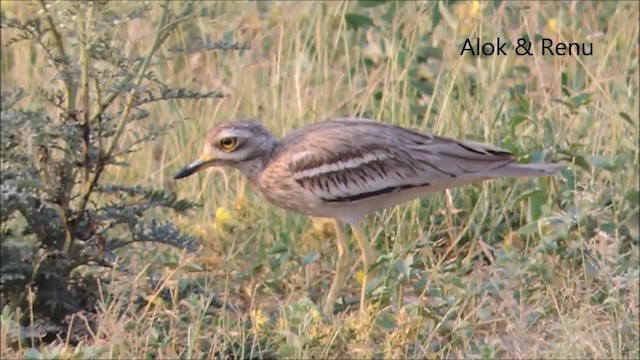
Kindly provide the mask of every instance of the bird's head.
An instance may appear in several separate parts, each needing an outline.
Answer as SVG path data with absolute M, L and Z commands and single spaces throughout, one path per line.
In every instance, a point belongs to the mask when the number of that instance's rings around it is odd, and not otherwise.
M 221 167 L 230 166 L 238 169 L 247 175 L 252 176 L 251 172 L 258 166 L 262 166 L 275 146 L 276 141 L 263 125 L 253 120 L 237 120 L 214 126 L 208 130 L 205 140 L 201 157 L 197 160 L 184 167 L 175 175 L 174 179 L 184 178 L 209 167 Z

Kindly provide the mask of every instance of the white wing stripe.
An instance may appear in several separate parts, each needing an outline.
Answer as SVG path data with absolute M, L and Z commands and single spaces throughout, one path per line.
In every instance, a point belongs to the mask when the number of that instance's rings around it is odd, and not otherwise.
M 389 158 L 388 154 L 381 152 L 375 152 L 373 153 L 369 153 L 362 156 L 350 158 L 351 159 L 342 160 L 332 163 L 326 163 L 316 167 L 303 170 L 293 174 L 294 179 L 298 180 L 306 178 L 310 178 L 329 173 L 340 171 L 346 169 L 353 169 L 365 164 L 375 161 L 383 160 Z M 303 152 L 296 157 L 296 160 L 299 160 L 306 156 L 312 155 L 310 152 Z

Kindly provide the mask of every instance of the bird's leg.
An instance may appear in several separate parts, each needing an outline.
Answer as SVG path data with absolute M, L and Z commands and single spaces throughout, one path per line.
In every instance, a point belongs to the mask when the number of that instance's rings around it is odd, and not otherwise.
M 323 311 L 325 315 L 329 316 L 333 315 L 333 309 L 338 293 L 342 288 L 348 272 L 347 259 L 346 255 L 347 251 L 346 236 L 343 225 L 340 221 L 333 219 L 336 235 L 338 255 L 336 265 L 334 280 L 327 296 Z
M 359 246 L 362 252 L 362 255 L 368 259 L 366 259 L 370 265 L 376 261 L 378 257 L 377 253 L 371 246 L 371 245 L 364 234 L 360 225 L 356 224 L 352 224 L 351 227 L 353 231 Z
M 369 277 L 368 271 L 370 266 L 374 264 L 377 259 L 377 255 L 375 251 L 371 246 L 369 242 L 366 238 L 359 224 L 351 224 L 351 227 L 355 236 L 357 242 L 360 248 L 362 253 L 362 257 L 364 272 L 361 294 L 360 305 L 361 311 L 364 311 L 365 307 L 365 303 L 366 289 L 368 283 Z

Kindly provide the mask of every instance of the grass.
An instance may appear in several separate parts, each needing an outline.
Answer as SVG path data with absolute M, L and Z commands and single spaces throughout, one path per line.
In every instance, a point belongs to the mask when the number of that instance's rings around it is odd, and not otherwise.
M 109 295 L 102 299 L 95 330 L 81 344 L 71 347 L 66 339 L 35 349 L 7 347 L 12 314 L 3 313 L 1 358 L 31 357 L 36 358 L 209 358 L 232 354 L 245 358 L 472 358 L 640 358 L 638 212 L 639 4 L 623 1 L 598 3 L 566 2 L 463 2 L 449 6 L 418 3 L 372 5 L 367 2 L 208 2 L 203 5 L 218 16 L 185 23 L 170 41 L 183 47 L 196 38 L 217 40 L 225 36 L 252 47 L 244 52 L 201 52 L 162 63 L 152 69 L 166 83 L 201 90 L 221 90 L 229 95 L 221 100 L 164 103 L 148 107 L 154 116 L 145 126 L 156 126 L 174 118 L 182 121 L 154 145 L 130 155 L 130 169 L 113 171 L 108 175 L 122 183 L 169 187 L 181 196 L 203 203 L 201 211 L 174 220 L 203 240 L 204 252 L 185 255 L 157 245 L 136 246 L 119 255 L 135 275 L 114 272 Z M 438 193 L 368 217 L 364 227 L 381 254 L 371 288 L 372 303 L 365 317 L 352 309 L 340 310 L 333 320 L 321 318 L 319 308 L 331 281 L 336 252 L 333 230 L 326 221 L 289 213 L 261 201 L 236 171 L 212 172 L 175 183 L 169 180 L 178 168 L 198 157 L 207 127 L 232 118 L 259 118 L 277 137 L 303 125 L 331 117 L 358 114 L 418 130 L 487 142 L 512 151 L 523 161 L 554 161 L 568 166 L 554 179 L 498 180 Z M 542 56 L 535 42 L 532 56 L 477 56 L 459 55 L 465 39 L 512 40 L 524 36 L 593 44 L 593 56 Z M 26 46 L 7 53 L 13 66 L 2 65 L 3 86 L 20 86 L 33 90 L 50 82 L 43 58 Z M 146 19 L 114 26 L 114 31 L 132 55 L 144 50 L 154 31 Z M 351 243 L 352 272 L 344 296 L 346 304 L 358 295 L 361 271 L 357 248 Z M 3 1 L 3 11 L 18 17 L 29 16 L 31 7 Z M 130 2 L 109 5 L 113 11 L 125 11 Z M 142 293 L 147 305 L 132 301 Z

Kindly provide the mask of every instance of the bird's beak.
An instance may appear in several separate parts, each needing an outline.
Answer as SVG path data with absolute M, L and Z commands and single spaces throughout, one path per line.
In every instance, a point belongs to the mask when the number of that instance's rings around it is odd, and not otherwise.
M 206 154 L 203 154 L 200 159 L 199 159 L 184 167 L 174 176 L 174 180 L 176 180 L 187 177 L 197 172 L 213 165 L 215 159 L 210 156 Z

